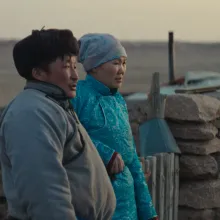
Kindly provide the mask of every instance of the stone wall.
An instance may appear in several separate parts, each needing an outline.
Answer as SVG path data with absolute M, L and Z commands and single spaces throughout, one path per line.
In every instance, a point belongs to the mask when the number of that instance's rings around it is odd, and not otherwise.
M 165 116 L 169 126 L 182 152 L 180 159 L 180 182 L 179 215 L 179 220 L 220 220 L 220 146 L 220 142 L 218 129 L 219 125 L 218 120 L 220 116 L 220 101 L 210 97 L 202 95 L 176 95 L 167 97 L 165 112 Z M 147 119 L 147 102 L 141 102 L 139 103 L 128 103 L 128 109 L 130 116 L 130 121 L 136 141 L 138 151 L 139 151 L 138 134 L 138 126 Z

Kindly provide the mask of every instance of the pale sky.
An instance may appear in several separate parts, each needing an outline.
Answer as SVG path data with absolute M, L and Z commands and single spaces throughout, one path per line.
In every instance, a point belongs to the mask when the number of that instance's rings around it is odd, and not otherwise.
M 41 29 L 44 25 L 47 28 L 66 28 L 71 29 L 77 38 L 86 33 L 91 32 L 107 32 L 112 34 L 122 40 L 167 40 L 168 31 L 172 29 L 175 33 L 175 39 L 191 41 L 220 41 L 220 0 L 0 0 L 0 38 L 21 38 L 31 33 L 31 29 Z

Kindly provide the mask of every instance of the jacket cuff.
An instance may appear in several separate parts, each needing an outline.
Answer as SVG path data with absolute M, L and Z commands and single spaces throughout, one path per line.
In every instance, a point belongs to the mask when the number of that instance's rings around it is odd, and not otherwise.
M 111 172 L 111 169 L 113 165 L 115 159 L 118 154 L 117 152 L 114 152 L 111 158 L 106 167 L 108 174 L 112 173 Z
M 150 220 L 159 220 L 158 216 L 154 217 Z

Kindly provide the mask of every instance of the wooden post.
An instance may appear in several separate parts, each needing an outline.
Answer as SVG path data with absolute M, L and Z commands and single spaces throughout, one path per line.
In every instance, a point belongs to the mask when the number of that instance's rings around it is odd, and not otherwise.
M 159 73 L 157 72 L 156 71 L 153 75 L 152 80 L 150 93 L 148 97 L 148 102 L 149 106 L 147 114 L 148 114 L 148 120 L 155 118 L 164 118 L 165 106 L 165 96 L 160 94 L 160 86 Z
M 151 157 L 150 163 L 151 171 L 151 175 L 152 187 L 151 185 L 152 189 L 151 187 L 152 190 L 151 191 L 152 201 L 155 207 L 156 207 L 156 182 L 157 168 L 156 170 L 157 163 L 157 159 L 154 155 L 153 157 Z
M 169 32 L 168 50 L 169 67 L 169 84 L 172 84 L 173 83 L 175 79 L 174 66 L 174 36 L 173 32 Z
M 169 211 L 169 220 L 174 220 L 173 216 L 174 210 L 174 174 L 175 166 L 174 168 L 175 161 L 174 163 L 175 158 L 175 154 L 173 153 L 171 153 L 170 156 L 170 187 L 169 192 L 170 190 L 170 196 Z
M 157 202 L 157 209 L 158 215 L 160 220 L 164 220 L 164 204 L 165 186 L 165 181 L 164 164 L 164 153 L 162 153 L 158 155 L 158 159 L 157 174 L 158 172 L 157 179 L 157 196 L 156 194 Z
M 174 180 L 174 195 L 173 200 L 174 198 L 173 202 L 174 206 L 173 220 L 178 219 L 179 198 L 179 155 L 175 155 L 174 168 L 175 166 L 174 175 L 175 173 Z
M 172 153 L 161 153 L 154 156 L 148 156 L 145 158 L 140 158 L 143 164 L 143 169 L 145 172 L 149 170 L 151 171 L 151 176 L 147 182 L 148 186 L 152 199 L 152 201 L 155 207 L 160 220 L 178 220 L 178 214 L 179 192 L 179 155 Z
M 163 219 L 168 220 L 170 220 L 170 215 L 169 217 L 170 211 L 169 212 L 170 206 L 170 200 L 171 202 L 170 193 L 171 177 L 171 171 L 170 166 L 171 168 L 171 162 L 170 155 L 168 152 L 165 157 L 165 162 L 164 160 L 165 164 L 164 163 L 165 171 L 165 211 L 164 209 L 165 213 L 164 212 L 165 218 Z

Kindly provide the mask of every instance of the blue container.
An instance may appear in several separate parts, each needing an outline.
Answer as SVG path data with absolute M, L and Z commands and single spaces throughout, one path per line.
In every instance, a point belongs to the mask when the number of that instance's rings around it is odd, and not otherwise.
M 177 154 L 181 153 L 181 152 L 168 126 L 166 121 L 163 119 L 158 118 L 154 118 L 146 122 L 139 127 L 140 148 L 140 156 L 142 157 L 151 156 L 158 153 L 177 153 Z

